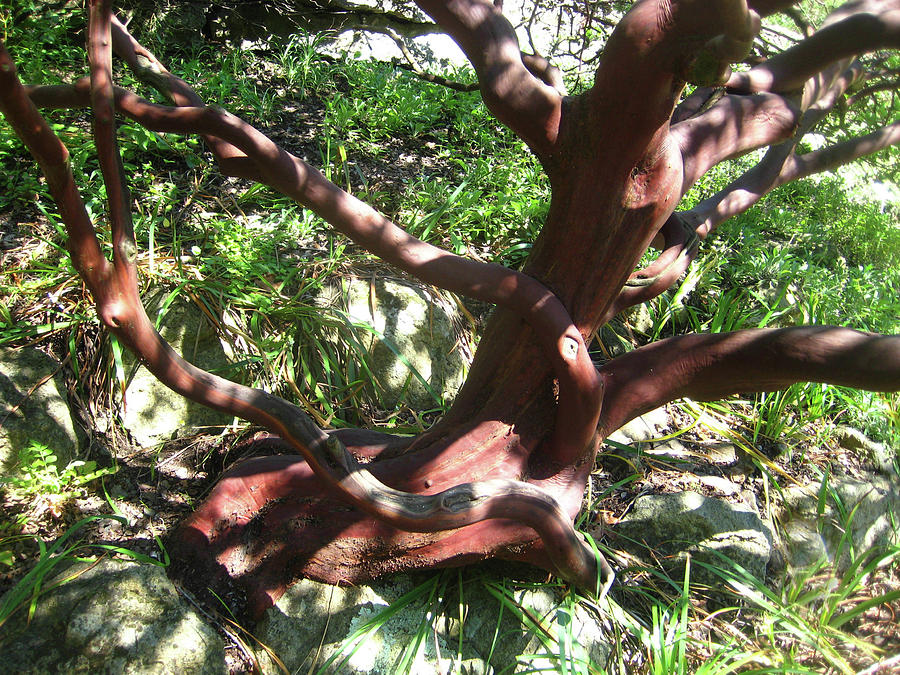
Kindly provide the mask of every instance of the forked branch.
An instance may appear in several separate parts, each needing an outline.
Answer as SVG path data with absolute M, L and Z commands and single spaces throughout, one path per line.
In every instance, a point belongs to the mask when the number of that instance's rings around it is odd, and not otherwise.
M 900 3 L 895 0 L 855 0 L 844 5 L 829 16 L 823 28 L 791 48 L 771 58 L 747 72 L 734 74 L 727 83 L 728 88 L 741 92 L 789 92 L 800 89 L 806 81 L 835 62 L 879 49 L 891 47 L 900 47 Z

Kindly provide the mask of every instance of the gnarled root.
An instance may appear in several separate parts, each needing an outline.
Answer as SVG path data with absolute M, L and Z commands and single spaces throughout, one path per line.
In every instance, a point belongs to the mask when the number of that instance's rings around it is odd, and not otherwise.
M 174 574 L 199 594 L 211 587 L 219 597 L 226 596 L 232 610 L 257 619 L 293 581 L 305 577 L 329 583 L 355 584 L 400 571 L 463 565 L 494 557 L 529 562 L 560 575 L 592 595 L 604 595 L 614 578 L 606 561 L 572 528 L 570 516 L 544 486 L 506 478 L 469 482 L 442 490 L 440 484 L 430 486 L 432 512 L 408 526 L 422 531 L 406 531 L 380 521 L 347 503 L 326 487 L 304 460 L 294 455 L 251 458 L 227 473 L 202 505 L 172 536 L 167 546 L 176 565 Z M 366 465 L 379 480 L 407 489 L 418 480 L 410 467 L 416 461 L 408 455 L 372 462 Z M 573 476 L 572 490 L 580 493 L 584 477 Z M 372 455 L 381 449 L 353 448 L 357 454 Z M 465 477 L 472 476 L 472 465 L 466 461 Z

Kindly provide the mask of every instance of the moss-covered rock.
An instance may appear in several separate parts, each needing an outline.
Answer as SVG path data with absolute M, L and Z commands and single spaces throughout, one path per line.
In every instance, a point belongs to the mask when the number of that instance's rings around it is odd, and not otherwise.
M 58 465 L 61 470 L 75 457 L 78 447 L 78 436 L 71 412 L 68 406 L 65 383 L 60 371 L 59 362 L 34 348 L 25 347 L 21 349 L 0 349 L 0 474 L 10 474 L 17 461 L 19 452 L 33 441 L 47 446 L 58 458 Z
M 0 651 L 3 655 L 3 671 L 13 673 L 62 673 L 207 674 L 225 673 L 225 654 L 222 640 L 179 595 L 161 567 L 105 559 L 98 564 L 80 563 L 64 570 L 54 578 L 44 582 L 44 587 L 50 589 L 39 598 L 33 619 L 27 622 L 27 612 L 19 610 L 0 630 Z

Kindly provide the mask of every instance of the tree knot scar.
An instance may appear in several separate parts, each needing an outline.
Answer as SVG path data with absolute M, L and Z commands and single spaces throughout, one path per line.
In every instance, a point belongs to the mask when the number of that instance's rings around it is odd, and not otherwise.
M 487 497 L 484 495 L 478 495 L 472 489 L 458 489 L 443 496 L 440 501 L 441 508 L 447 511 L 455 513 L 476 506 Z
M 135 243 L 130 240 L 125 240 L 121 245 L 121 251 L 125 261 L 133 265 L 137 256 L 137 249 Z
M 563 338 L 562 353 L 563 357 L 567 360 L 575 360 L 577 356 L 579 347 L 578 341 L 571 337 L 567 336 Z

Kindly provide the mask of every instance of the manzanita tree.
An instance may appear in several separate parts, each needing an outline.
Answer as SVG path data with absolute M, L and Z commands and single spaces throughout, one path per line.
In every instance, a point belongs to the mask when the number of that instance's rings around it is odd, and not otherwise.
M 298 576 L 351 584 L 399 570 L 463 564 L 492 557 L 534 562 L 594 594 L 612 582 L 611 566 L 572 526 L 601 440 L 630 419 L 681 396 L 709 401 L 732 393 L 778 389 L 803 380 L 878 390 L 900 390 L 900 337 L 868 334 L 846 328 L 819 326 L 688 335 L 651 343 L 596 367 L 584 341 L 624 308 L 647 301 L 672 286 L 695 258 L 700 240 L 779 185 L 865 156 L 900 141 L 897 123 L 828 147 L 803 153 L 799 141 L 868 78 L 865 54 L 900 46 L 900 0 L 855 0 L 842 6 L 795 45 L 738 73 L 729 68 L 748 54 L 766 15 L 795 8 L 796 0 L 637 0 L 621 19 L 603 49 L 591 86 L 578 96 L 566 96 L 559 71 L 537 54 L 524 54 L 499 0 L 419 0 L 418 4 L 460 45 L 476 72 L 483 100 L 492 113 L 528 144 L 549 177 L 552 193 L 549 215 L 522 272 L 459 257 L 418 240 L 234 115 L 204 103 L 187 83 L 172 74 L 117 21 L 108 0 L 91 0 L 88 33 L 90 76 L 65 85 L 28 87 L 18 81 L 12 55 L 0 51 L 0 110 L 40 164 L 67 230 L 72 261 L 95 299 L 100 320 L 166 385 L 193 400 L 263 425 L 295 453 L 248 460 L 228 473 L 168 544 L 180 567 L 205 584 L 227 584 L 245 594 L 249 611 L 259 612 Z M 499 306 L 482 337 L 469 377 L 446 416 L 421 436 L 409 438 L 362 430 L 322 430 L 298 407 L 268 393 L 227 381 L 184 362 L 158 335 L 143 310 L 138 291 L 131 201 L 116 144 L 115 115 L 119 113 L 154 131 L 201 135 L 226 175 L 251 178 L 289 195 L 365 248 L 422 281 Z M 89 107 L 107 195 L 113 259 L 107 259 L 75 184 L 64 146 L 39 113 L 40 108 Z M 688 211 L 676 210 L 685 192 L 715 164 L 767 146 L 765 157 L 736 181 Z M 112 52 L 170 100 L 171 106 L 153 104 L 113 84 Z M 644 269 L 634 269 L 654 240 L 662 246 L 657 260 Z

